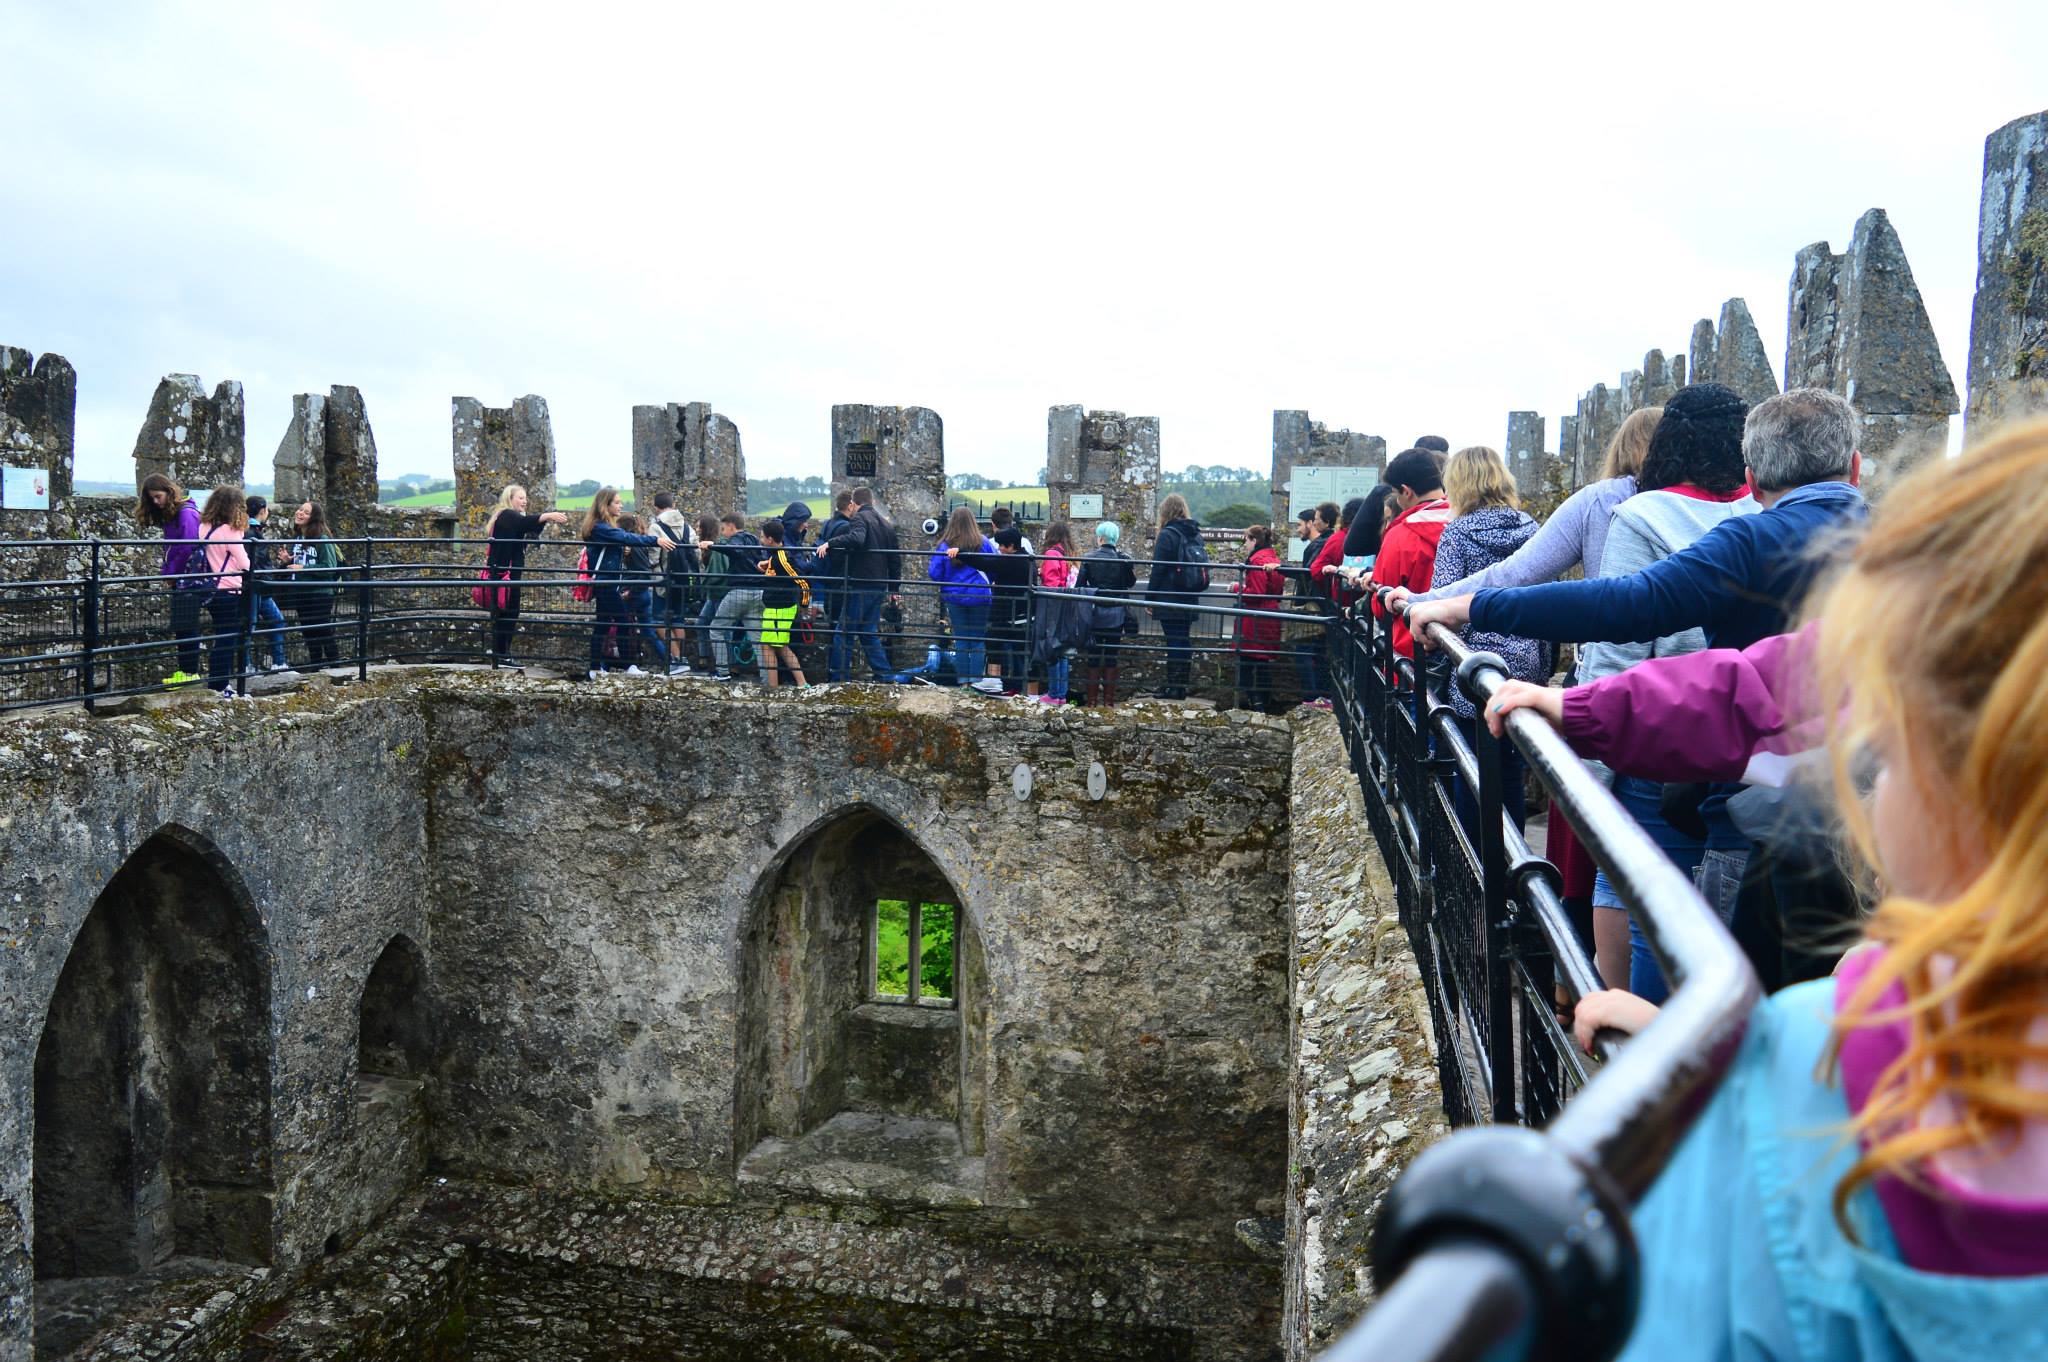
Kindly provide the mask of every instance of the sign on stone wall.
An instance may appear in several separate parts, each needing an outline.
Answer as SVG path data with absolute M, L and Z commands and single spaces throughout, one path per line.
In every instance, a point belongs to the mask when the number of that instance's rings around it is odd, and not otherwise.
M 1070 496 L 1070 517 L 1075 520 L 1100 520 L 1103 515 L 1103 497 L 1099 494 L 1077 494 Z
M 1333 501 L 1341 506 L 1351 498 L 1366 496 L 1380 479 L 1380 469 L 1373 467 L 1351 467 L 1324 465 L 1296 465 L 1291 471 L 1289 487 L 1289 515 L 1292 519 L 1326 501 Z
M 50 506 L 50 471 L 43 468 L 22 468 L 8 467 L 0 470 L 0 508 L 11 510 L 47 510 Z

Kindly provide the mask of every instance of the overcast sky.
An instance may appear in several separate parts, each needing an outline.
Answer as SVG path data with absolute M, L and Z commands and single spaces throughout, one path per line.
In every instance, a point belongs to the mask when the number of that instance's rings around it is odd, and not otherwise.
M 1029 479 L 1044 462 L 1047 406 L 1070 402 L 1161 417 L 1164 464 L 1267 464 L 1275 407 L 1406 444 L 1421 432 L 1499 446 L 1511 407 L 1557 416 L 1654 346 L 1682 353 L 1693 321 L 1745 295 L 1777 364 L 1793 253 L 1810 240 L 1846 247 L 1855 217 L 1883 205 L 1903 238 L 1959 389 L 1964 381 L 1983 137 L 2048 103 L 2048 4 L 1742 5 L 1483 6 L 759 5 L 72 5 L 0 0 L 0 111 L 10 136 L 0 171 L 0 342 L 68 355 L 80 373 L 78 476 L 121 480 L 154 383 L 169 371 L 246 384 L 251 480 L 265 481 L 295 393 L 347 382 L 364 389 L 385 475 L 449 470 L 449 397 L 549 399 L 564 478 L 628 479 L 631 404 L 705 399 L 738 422 L 753 476 L 827 472 L 831 403 L 924 404 L 945 418 L 949 468 Z

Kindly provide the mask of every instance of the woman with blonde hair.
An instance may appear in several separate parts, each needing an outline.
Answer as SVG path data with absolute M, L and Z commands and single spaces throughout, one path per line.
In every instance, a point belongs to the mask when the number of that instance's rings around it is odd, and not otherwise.
M 1457 451 L 1446 462 L 1443 473 L 1444 490 L 1453 518 L 1444 530 L 1437 547 L 1432 585 L 1463 579 L 1508 558 L 1539 532 L 1535 521 L 1520 509 L 1514 480 L 1499 452 L 1479 445 Z M 1549 679 L 1553 658 L 1552 647 L 1536 640 L 1466 628 L 1463 633 L 1468 648 L 1497 653 L 1507 662 L 1510 676 L 1538 683 Z M 1501 777 L 1505 811 L 1518 830 L 1524 826 L 1526 815 L 1522 757 L 1510 743 L 1501 748 Z M 1447 687 L 1458 722 L 1470 741 L 1478 721 L 1477 708 L 1458 686 Z M 1459 813 L 1477 842 L 1477 797 L 1460 777 L 1457 790 Z
M 1530 585 L 1554 580 L 1575 566 L 1583 566 L 1587 577 L 1598 577 L 1609 524 L 1615 507 L 1637 492 L 1637 481 L 1651 438 L 1664 413 L 1661 406 L 1631 412 L 1608 444 L 1600 478 L 1571 494 L 1550 515 L 1540 530 L 1512 555 L 1460 581 L 1450 581 L 1407 599 L 1427 601 L 1489 588 Z
M 1850 844 L 1873 872 L 1877 903 L 1835 976 L 1782 990 L 1754 1013 L 1733 1069 L 1633 1220 L 1643 1262 L 1643 1302 L 1626 1357 L 2011 1358 L 2048 1356 L 2048 917 L 2041 904 L 2048 873 L 2048 421 L 2012 429 L 1953 461 L 1930 460 L 1888 493 L 1837 578 L 1808 601 L 1802 633 L 1647 666 L 1690 682 L 1655 689 L 1630 672 L 1606 684 L 1640 692 L 1630 726 L 1686 728 L 1685 751 L 1711 751 L 1724 770 L 1753 751 L 1819 733 Z M 1639 1026 L 1652 1008 L 1611 992 L 1582 1000 L 1580 1019 Z M 1526 686 L 1500 698 L 1559 722 L 1561 694 Z
M 485 603 L 491 614 L 492 630 L 491 650 L 493 667 L 508 661 L 521 609 L 521 590 L 518 584 L 523 574 L 527 547 L 549 524 L 562 525 L 568 523 L 567 513 L 552 510 L 530 515 L 528 490 L 519 484 L 506 485 L 483 530 L 487 543 Z
M 246 494 L 239 487 L 214 488 L 200 516 L 199 555 L 192 569 L 203 573 L 198 585 L 207 593 L 203 602 L 214 629 L 208 641 L 208 687 L 225 698 L 233 696 L 233 682 L 245 672 L 244 634 L 248 607 L 243 577 L 250 565 L 244 540 L 249 522 Z

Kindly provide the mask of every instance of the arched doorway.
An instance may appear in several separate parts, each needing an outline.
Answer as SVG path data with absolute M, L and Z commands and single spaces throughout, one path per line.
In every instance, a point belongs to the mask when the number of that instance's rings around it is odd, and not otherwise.
M 734 1138 L 744 1180 L 751 1174 L 782 1180 L 781 1173 L 807 1160 L 876 1167 L 905 1162 L 923 1166 L 944 1199 L 979 1195 L 987 1063 L 987 983 L 982 948 L 960 893 L 933 859 L 896 822 L 866 807 L 824 824 L 779 859 L 753 894 L 738 946 L 741 996 Z
M 33 1258 L 38 1279 L 120 1276 L 146 1271 L 176 1256 L 261 1266 L 271 1260 L 273 1188 L 269 1141 L 270 1042 L 267 959 L 262 925 L 238 881 L 211 847 L 180 829 L 165 829 L 138 848 L 100 894 L 71 947 L 52 999 L 37 1050 L 34 1081 Z

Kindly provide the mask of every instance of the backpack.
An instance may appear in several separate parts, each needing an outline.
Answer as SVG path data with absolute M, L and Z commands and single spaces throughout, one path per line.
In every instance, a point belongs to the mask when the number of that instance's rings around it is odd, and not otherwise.
M 1190 539 L 1184 538 L 1183 556 L 1179 566 L 1175 569 L 1177 588 L 1183 591 L 1199 594 L 1207 591 L 1212 583 L 1208 564 L 1210 560 L 1204 542 L 1197 536 Z
M 589 602 L 595 598 L 595 578 L 591 568 L 588 549 L 580 551 L 575 569 L 576 583 L 572 589 L 572 600 L 579 602 Z

